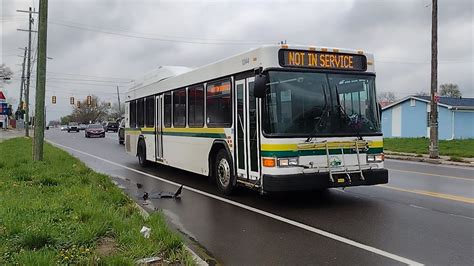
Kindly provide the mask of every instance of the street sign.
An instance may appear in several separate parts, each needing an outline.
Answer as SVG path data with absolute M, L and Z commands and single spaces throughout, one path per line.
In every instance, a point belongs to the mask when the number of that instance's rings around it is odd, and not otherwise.
M 0 103 L 0 114 L 3 115 L 9 115 L 10 110 L 7 103 Z
M 440 101 L 440 96 L 437 94 L 435 94 L 434 99 L 436 103 L 439 103 Z

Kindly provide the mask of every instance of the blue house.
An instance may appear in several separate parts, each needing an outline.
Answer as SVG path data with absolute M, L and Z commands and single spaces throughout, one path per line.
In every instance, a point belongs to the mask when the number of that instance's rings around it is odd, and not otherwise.
M 382 130 L 385 137 L 429 137 L 430 96 L 409 96 L 396 102 L 390 104 L 382 108 Z M 447 140 L 458 139 L 474 138 L 474 98 L 463 98 L 441 97 L 438 106 L 438 122 L 439 138 Z

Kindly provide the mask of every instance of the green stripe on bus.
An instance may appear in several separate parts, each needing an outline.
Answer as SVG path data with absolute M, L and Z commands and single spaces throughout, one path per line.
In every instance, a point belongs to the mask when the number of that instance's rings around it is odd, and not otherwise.
M 261 151 L 261 156 L 264 157 L 290 157 L 303 156 L 322 155 L 326 155 L 326 150 L 301 150 L 299 151 Z M 370 154 L 382 153 L 383 152 L 383 148 L 371 148 L 365 153 Z M 328 154 L 333 155 L 342 154 L 342 153 L 341 149 L 330 149 Z M 355 154 L 356 152 L 352 149 L 343 149 L 345 155 L 346 154 Z

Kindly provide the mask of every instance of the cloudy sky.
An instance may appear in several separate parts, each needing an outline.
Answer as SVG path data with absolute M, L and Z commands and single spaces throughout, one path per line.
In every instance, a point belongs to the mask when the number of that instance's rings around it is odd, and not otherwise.
M 245 51 L 262 44 L 275 44 L 284 39 L 290 44 L 308 44 L 321 46 L 360 49 L 374 53 L 377 76 L 377 87 L 380 92 L 393 92 L 400 98 L 419 91 L 430 91 L 430 53 L 431 11 L 430 0 L 391 0 L 265 1 L 261 0 L 245 1 L 214 1 L 102 0 L 49 0 L 48 51 L 48 74 L 46 102 L 50 103 L 52 94 L 57 96 L 58 104 L 48 106 L 48 121 L 70 113 L 69 97 L 84 98 L 89 94 L 94 94 L 107 101 L 116 101 L 116 85 L 124 92 L 128 82 L 161 65 L 178 65 L 197 67 Z M 474 97 L 473 75 L 474 71 L 473 14 L 474 5 L 472 0 L 439 0 L 439 83 L 457 83 L 465 97 Z M 28 25 L 27 14 L 14 11 L 32 6 L 37 8 L 39 0 L 1 0 L 0 22 L 1 26 L 0 63 L 4 63 L 16 73 L 12 83 L 2 86 L 8 97 L 19 98 L 22 52 L 19 48 L 27 46 L 27 32 L 17 32 L 17 28 L 27 29 Z M 34 99 L 35 80 L 33 78 L 31 99 Z M 37 37 L 33 35 L 34 49 Z

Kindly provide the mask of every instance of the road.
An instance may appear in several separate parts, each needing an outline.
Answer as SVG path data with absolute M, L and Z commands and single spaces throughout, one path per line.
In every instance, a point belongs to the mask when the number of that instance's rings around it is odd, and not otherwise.
M 474 168 L 455 167 L 391 160 L 386 160 L 386 166 L 389 170 L 389 184 L 369 187 L 355 187 L 343 189 L 331 189 L 323 193 L 286 193 L 275 195 L 263 195 L 244 189 L 239 189 L 235 195 L 229 197 L 218 194 L 213 184 L 205 177 L 171 168 L 157 165 L 147 168 L 140 168 L 136 159 L 126 154 L 123 145 L 119 145 L 115 133 L 108 133 L 105 139 L 85 139 L 82 133 L 67 133 L 52 129 L 45 134 L 47 139 L 83 161 L 94 170 L 108 174 L 136 200 L 140 202 L 137 196 L 146 191 L 175 191 L 178 184 L 185 184 L 181 200 L 153 199 L 151 205 L 146 207 L 162 211 L 176 228 L 201 245 L 220 263 L 228 265 L 306 265 L 310 264 L 355 265 L 389 265 L 412 264 L 447 265 L 474 265 Z M 144 186 L 140 189 L 136 189 L 136 182 Z

